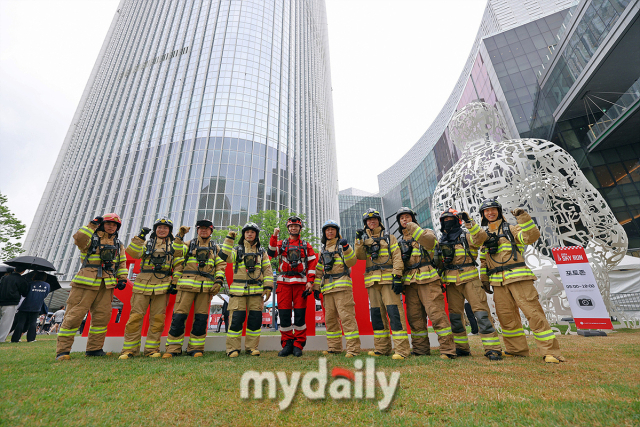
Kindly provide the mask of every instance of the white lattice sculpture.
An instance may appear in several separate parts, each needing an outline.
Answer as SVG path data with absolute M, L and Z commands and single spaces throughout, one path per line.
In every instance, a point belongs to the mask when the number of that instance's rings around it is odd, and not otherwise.
M 508 213 L 519 206 L 529 212 L 541 231 L 541 239 L 524 254 L 529 267 L 542 266 L 536 286 L 550 323 L 560 323 L 560 319 L 571 315 L 562 284 L 553 273 L 552 247 L 580 245 L 585 248 L 605 303 L 610 313 L 629 326 L 638 326 L 638 320 L 627 316 L 610 302 L 609 271 L 622 260 L 628 245 L 626 233 L 615 217 L 604 199 L 585 177 L 575 161 L 566 151 L 549 141 L 537 139 L 507 140 L 507 132 L 500 114 L 493 106 L 482 102 L 472 102 L 455 114 L 449 125 L 449 135 L 462 153 L 461 158 L 440 180 L 432 198 L 432 219 L 434 224 L 439 224 L 439 214 L 447 208 L 467 211 L 479 221 L 478 207 L 484 199 L 496 199 L 502 204 L 506 219 L 515 225 L 515 219 Z

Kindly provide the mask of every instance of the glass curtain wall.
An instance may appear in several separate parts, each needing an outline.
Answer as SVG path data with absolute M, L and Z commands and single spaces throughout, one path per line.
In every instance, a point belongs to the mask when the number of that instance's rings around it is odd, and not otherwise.
M 74 124 L 60 156 L 61 167 L 54 174 L 27 239 L 27 251 L 49 258 L 60 270 L 72 275 L 78 267 L 77 253 L 70 236 L 91 218 L 105 212 L 116 212 L 124 219 L 120 236 L 125 242 L 143 226 L 150 226 L 159 215 L 168 215 L 176 225 L 193 226 L 198 218 L 210 218 L 218 228 L 245 223 L 251 214 L 267 209 L 288 209 L 307 214 L 308 226 L 319 232 L 320 220 L 338 215 L 337 179 L 327 27 L 324 2 L 303 0 L 210 0 L 148 1 L 132 0 L 124 2 L 118 11 L 87 89 L 86 101 L 79 106 L 80 120 Z

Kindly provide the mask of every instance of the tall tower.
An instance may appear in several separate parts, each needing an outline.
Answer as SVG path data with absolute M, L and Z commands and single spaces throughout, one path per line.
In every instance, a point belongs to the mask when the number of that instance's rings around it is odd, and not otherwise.
M 72 274 L 80 264 L 70 235 L 93 216 L 112 211 L 122 216 L 121 240 L 129 239 L 142 225 L 150 226 L 158 215 L 168 215 L 175 223 L 193 226 L 198 218 L 211 218 L 217 228 L 245 222 L 251 214 L 267 209 L 288 209 L 307 214 L 307 226 L 319 231 L 321 220 L 338 217 L 338 189 L 326 16 L 324 0 L 121 0 L 60 152 L 24 245 L 28 252 L 49 258 L 61 271 Z

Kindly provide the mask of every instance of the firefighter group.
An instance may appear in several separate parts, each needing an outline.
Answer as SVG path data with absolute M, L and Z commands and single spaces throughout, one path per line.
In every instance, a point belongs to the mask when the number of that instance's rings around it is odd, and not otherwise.
M 213 223 L 207 219 L 197 220 L 194 239 L 184 240 L 191 227 L 181 226 L 175 235 L 172 221 L 167 217 L 158 218 L 151 229 L 144 226 L 126 247 L 117 239 L 122 220 L 113 212 L 93 219 L 73 236 L 81 254 L 82 266 L 72 281 L 66 315 L 57 338 L 56 360 L 69 360 L 74 337 L 88 312 L 91 317 L 85 356 L 104 356 L 103 346 L 110 317 L 114 289 L 124 290 L 127 284 L 126 254 L 142 263 L 133 285 L 130 314 L 119 359 L 126 360 L 138 355 L 170 359 L 183 354 L 186 322 L 193 306 L 193 318 L 185 354 L 194 357 L 203 357 L 211 299 L 223 289 L 227 263 L 232 264 L 233 280 L 228 287 L 230 320 L 227 328 L 226 353 L 229 358 L 240 357 L 243 328 L 245 332 L 245 353 L 258 357 L 263 305 L 270 297 L 275 283 L 270 259 L 277 258 L 276 292 L 282 348 L 277 356 L 302 356 L 307 337 L 306 306 L 311 294 L 324 305 L 327 343 L 325 354 L 343 354 L 343 336 L 346 343 L 346 358 L 362 354 L 352 286 L 351 269 L 358 260 L 367 260 L 364 281 L 369 300 L 375 347 L 367 355 L 403 360 L 411 356 L 426 356 L 431 354 L 428 325 L 429 318 L 439 343 L 439 357 L 445 360 L 471 356 L 464 314 L 465 300 L 469 302 L 477 323 L 485 357 L 492 361 L 531 355 L 519 313 L 524 313 L 544 362 L 556 364 L 565 361 L 538 299 L 534 275 L 524 261 L 525 246 L 535 243 L 541 234 L 528 213 L 519 208 L 511 212 L 517 223 L 509 223 L 498 200 L 486 200 L 479 208 L 480 226 L 465 212 L 448 209 L 440 215 L 440 239 L 433 230 L 420 228 L 414 210 L 403 206 L 396 215 L 400 239 L 386 231 L 379 211 L 370 208 L 365 212 L 353 246 L 341 236 L 339 223 L 331 219 L 323 223 L 320 254 L 301 238 L 303 222 L 297 215 L 287 219 L 288 238 L 279 239 L 280 230 L 276 227 L 267 248 L 260 246 L 260 227 L 252 221 L 243 226 L 240 236 L 230 230 L 220 247 L 212 241 Z M 170 293 L 176 296 L 164 354 L 159 350 L 165 323 L 165 314 Z M 502 332 L 502 345 L 486 296 L 491 293 Z M 143 349 L 141 340 L 143 321 L 148 309 L 150 320 Z M 412 333 L 410 345 L 406 320 Z

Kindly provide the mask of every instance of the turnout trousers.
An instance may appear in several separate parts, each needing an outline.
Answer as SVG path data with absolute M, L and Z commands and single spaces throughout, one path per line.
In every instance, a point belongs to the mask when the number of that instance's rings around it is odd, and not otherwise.
M 246 320 L 245 350 L 249 351 L 258 349 L 262 323 L 262 312 L 263 302 L 262 295 L 258 294 L 259 295 L 239 296 L 230 295 L 229 310 L 230 325 L 228 327 L 226 342 L 226 352 L 229 354 L 234 351 L 241 352 L 241 340 L 243 328 Z
M 486 294 L 479 279 L 458 285 L 452 283 L 448 283 L 446 288 L 447 298 L 449 305 L 449 316 L 454 337 L 455 346 L 460 349 L 469 352 L 470 348 L 464 317 L 465 309 L 465 299 L 468 301 L 478 324 L 479 333 L 485 352 L 491 350 L 501 352 L 501 346 L 498 334 L 493 325 L 493 320 L 491 316 Z
M 159 352 L 160 342 L 165 323 L 168 294 L 159 294 L 146 295 L 137 293 L 133 293 L 131 300 L 131 311 L 130 316 L 125 328 L 125 332 L 123 348 L 121 354 L 129 353 L 137 356 L 140 352 L 142 327 L 145 314 L 149 309 L 149 328 L 147 332 L 144 350 L 144 356 Z
M 451 326 L 445 310 L 444 296 L 439 281 L 423 284 L 418 284 L 414 282 L 404 287 L 407 316 L 408 321 L 411 328 L 411 337 L 413 352 L 417 355 L 430 355 L 430 341 L 429 343 L 427 316 L 431 319 L 434 330 L 437 335 L 440 346 L 440 353 L 455 355 L 455 349 Z
M 404 309 L 401 296 L 394 293 L 390 284 L 381 284 L 375 281 L 374 284 L 367 288 L 369 298 L 371 319 L 374 332 L 374 342 L 375 350 L 380 353 L 386 355 L 391 355 L 392 349 L 390 330 L 391 330 L 396 353 L 407 358 L 410 354 L 410 347 L 406 327 Z
M 207 292 L 198 292 L 178 291 L 175 302 L 171 326 L 167 337 L 166 346 L 166 351 L 170 353 L 181 354 L 184 340 L 185 326 L 192 304 L 194 307 L 194 320 L 190 334 L 189 343 L 186 350 L 188 354 L 195 351 L 203 352 L 206 338 L 210 303 L 213 296 Z
M 90 312 L 91 320 L 86 351 L 94 351 L 102 349 L 107 330 L 107 326 L 111 318 L 113 289 L 107 289 L 103 281 L 98 289 L 89 289 L 72 286 L 67 302 L 67 308 L 63 322 L 58 333 L 56 354 L 70 352 L 76 334 L 85 316 Z
M 306 339 L 307 335 L 305 318 L 306 314 L 307 300 L 301 296 L 305 289 L 305 284 L 288 284 L 278 283 L 276 291 L 280 323 L 279 328 L 281 335 L 281 344 L 283 348 L 288 340 L 294 340 L 294 346 L 303 349 L 306 343 Z M 292 325 L 291 317 L 293 313 L 294 320 Z
M 323 295 L 323 301 L 325 312 L 325 320 L 328 349 L 331 352 L 342 352 L 342 335 L 345 334 L 347 353 L 355 356 L 360 354 L 360 340 L 358 326 L 356 320 L 354 299 L 351 287 L 343 290 L 331 292 Z
M 550 327 L 538 298 L 538 293 L 535 288 L 533 280 L 523 280 L 500 286 L 494 286 L 494 299 L 497 315 L 500 322 L 506 351 L 513 355 L 529 356 L 529 349 L 521 321 L 519 310 L 523 312 L 529 323 L 541 355 L 547 355 L 560 356 L 561 354 L 558 341 Z

